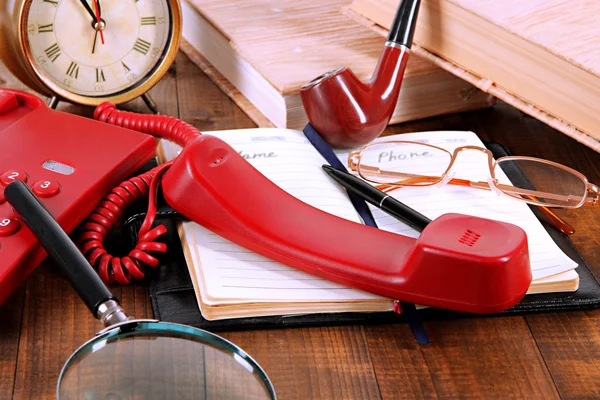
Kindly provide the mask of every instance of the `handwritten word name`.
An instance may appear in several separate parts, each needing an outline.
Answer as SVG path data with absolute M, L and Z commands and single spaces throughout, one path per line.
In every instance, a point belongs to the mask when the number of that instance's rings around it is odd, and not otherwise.
M 247 160 L 252 159 L 259 159 L 274 158 L 278 156 L 274 153 L 276 152 L 271 152 L 265 153 L 267 152 L 261 153 L 246 153 L 242 150 L 243 151 L 239 151 L 239 153 L 243 158 Z

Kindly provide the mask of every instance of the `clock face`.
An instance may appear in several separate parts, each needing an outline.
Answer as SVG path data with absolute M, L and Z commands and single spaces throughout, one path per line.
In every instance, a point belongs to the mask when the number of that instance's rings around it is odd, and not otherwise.
M 31 0 L 24 9 L 26 28 L 23 37 L 30 61 L 38 76 L 50 87 L 88 97 L 105 97 L 121 93 L 139 85 L 147 79 L 164 56 L 170 41 L 172 21 L 169 0 Z M 100 24 L 97 17 L 100 13 Z

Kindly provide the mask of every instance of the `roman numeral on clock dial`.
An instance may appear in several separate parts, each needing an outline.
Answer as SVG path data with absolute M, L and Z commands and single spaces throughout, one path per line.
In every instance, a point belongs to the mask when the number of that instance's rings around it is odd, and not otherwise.
M 66 73 L 69 76 L 76 79 L 78 78 L 79 70 L 79 66 L 77 63 L 73 62 L 72 61 Z
M 141 20 L 141 25 L 156 25 L 156 17 L 142 17 Z
M 57 43 L 54 43 L 54 44 L 47 48 L 45 51 L 46 56 L 53 62 L 61 55 L 61 51 Z
M 49 23 L 51 24 L 43 25 L 38 24 L 38 33 L 49 33 L 54 31 L 54 25 L 53 23 Z
M 144 40 L 140 38 L 138 38 L 134 46 L 134 49 L 144 55 L 146 55 L 151 47 L 151 43 Z
M 103 70 L 100 68 L 96 68 L 96 82 L 99 83 L 104 82 L 106 81 Z

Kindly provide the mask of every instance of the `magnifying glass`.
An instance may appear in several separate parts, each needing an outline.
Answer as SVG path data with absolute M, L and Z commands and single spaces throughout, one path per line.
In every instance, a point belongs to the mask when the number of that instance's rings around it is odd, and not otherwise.
M 137 320 L 129 318 L 116 299 L 102 282 L 91 266 L 66 234 L 24 182 L 16 181 L 5 187 L 5 196 L 48 253 L 56 262 L 90 310 L 106 327 L 72 354 L 61 370 L 57 386 L 57 399 L 114 400 L 145 399 L 276 399 L 274 388 L 264 370 L 244 351 L 229 341 L 206 331 L 184 325 L 148 320 Z

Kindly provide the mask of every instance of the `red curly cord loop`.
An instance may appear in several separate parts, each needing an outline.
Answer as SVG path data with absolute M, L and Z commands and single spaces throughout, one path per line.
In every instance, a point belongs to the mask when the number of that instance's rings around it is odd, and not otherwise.
M 165 253 L 167 249 L 166 244 L 154 241 L 167 232 L 166 226 L 162 225 L 152 228 L 156 213 L 156 197 L 162 174 L 169 168 L 172 162 L 161 165 L 147 172 L 123 182 L 108 194 L 84 222 L 82 226 L 83 231 L 78 241 L 79 248 L 93 266 L 98 269 L 98 274 L 105 283 L 112 284 L 117 283 L 123 285 L 130 283 L 132 279 L 140 279 L 144 277 L 143 266 L 157 267 L 159 260 L 149 253 Z M 117 110 L 114 104 L 106 102 L 98 106 L 94 113 L 94 118 L 100 121 L 145 133 L 172 141 L 182 146 L 202 134 L 196 128 L 178 119 L 166 116 L 142 115 Z M 121 218 L 127 207 L 149 195 L 149 204 L 147 214 L 138 233 L 138 242 L 128 255 L 122 258 L 110 256 L 104 248 L 104 240 L 110 230 Z
M 115 105 L 108 102 L 104 102 L 95 109 L 94 118 L 97 120 L 118 126 L 149 134 L 153 136 L 167 139 L 176 143 L 183 147 L 189 142 L 201 134 L 199 130 L 192 126 L 174 117 L 159 115 L 142 115 L 131 112 L 117 110 Z

